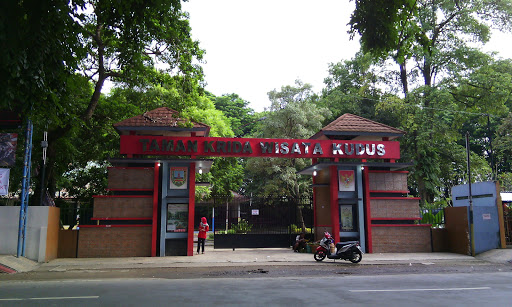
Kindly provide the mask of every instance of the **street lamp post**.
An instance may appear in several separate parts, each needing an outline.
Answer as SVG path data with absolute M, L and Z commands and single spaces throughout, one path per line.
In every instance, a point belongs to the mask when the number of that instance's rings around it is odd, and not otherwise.
M 43 140 L 42 142 L 41 140 L 42 154 L 42 167 L 41 182 L 40 203 L 41 207 L 43 204 L 45 194 L 45 178 L 46 160 L 48 144 L 47 135 L 47 131 L 44 131 Z

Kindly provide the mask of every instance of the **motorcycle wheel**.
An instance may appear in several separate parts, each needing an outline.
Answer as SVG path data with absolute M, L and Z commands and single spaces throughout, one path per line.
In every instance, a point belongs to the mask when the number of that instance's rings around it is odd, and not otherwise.
M 325 253 L 321 252 L 317 252 L 319 251 L 315 252 L 314 257 L 315 260 L 317 261 L 321 261 L 325 259 L 326 255 Z
M 362 259 L 362 255 L 361 251 L 357 250 L 354 250 L 350 259 L 349 260 L 353 263 L 359 263 Z

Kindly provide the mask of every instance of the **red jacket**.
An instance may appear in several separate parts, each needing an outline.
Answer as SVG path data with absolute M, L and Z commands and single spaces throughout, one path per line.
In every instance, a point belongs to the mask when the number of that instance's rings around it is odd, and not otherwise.
M 205 217 L 203 217 L 202 219 L 201 217 L 201 222 L 199 228 L 198 238 L 205 239 L 206 239 L 206 234 L 209 230 L 209 225 L 208 225 Z

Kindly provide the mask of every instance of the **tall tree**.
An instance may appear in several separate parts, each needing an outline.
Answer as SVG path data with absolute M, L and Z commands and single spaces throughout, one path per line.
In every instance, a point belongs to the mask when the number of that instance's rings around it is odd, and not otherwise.
M 249 102 L 242 99 L 238 94 L 233 93 L 231 94 L 226 94 L 219 97 L 215 97 L 214 101 L 216 109 L 223 111 L 225 115 L 229 118 L 231 122 L 231 126 L 236 136 L 243 136 L 247 134 L 251 131 L 254 126 L 255 117 L 254 116 L 254 110 L 249 107 Z
M 86 198 L 91 195 L 101 193 L 106 188 L 101 183 L 107 183 L 97 177 L 105 173 L 108 165 L 103 162 L 109 158 L 119 156 L 119 137 L 112 124 L 159 107 L 165 106 L 180 111 L 181 117 L 207 124 L 211 127 L 210 135 L 217 137 L 233 137 L 233 132 L 229 125 L 229 119 L 220 111 L 215 109 L 213 102 L 207 97 L 196 92 L 186 97 L 180 96 L 178 90 L 174 89 L 172 85 L 164 84 L 144 89 L 131 89 L 115 88 L 108 97 L 102 97 L 95 113 L 89 122 L 79 129 L 75 129 L 69 134 L 63 147 L 66 146 L 57 163 L 60 167 L 56 173 L 57 186 L 68 190 L 76 196 L 82 196 Z M 224 190 L 237 189 L 241 182 L 241 166 L 229 159 L 216 158 L 212 170 L 213 175 L 203 174 L 204 180 L 216 180 L 214 184 L 215 189 Z M 63 174 L 62 179 L 58 174 Z
M 328 108 L 332 113 L 331 117 L 326 120 L 325 125 L 345 113 L 350 113 L 390 125 L 396 125 L 397 121 L 392 112 L 376 112 L 376 107 L 379 101 L 385 97 L 382 89 L 380 88 L 384 81 L 374 64 L 375 58 L 369 54 L 363 54 L 359 51 L 353 59 L 329 65 L 329 76 L 324 79 L 325 88 L 323 89 L 319 104 Z
M 47 101 L 45 107 L 55 103 L 61 93 L 66 90 L 65 83 L 68 76 L 78 69 L 81 60 L 85 54 L 85 50 L 80 40 L 80 27 L 73 19 L 73 7 L 80 7 L 84 5 L 84 1 L 74 1 L 70 2 L 45 0 L 47 1 L 29 0 L 23 1 L 7 0 L 0 2 L 0 46 L 2 53 L 0 60 L 0 109 L 9 109 L 25 114 L 33 108 L 37 108 Z
M 471 64 L 465 61 L 461 55 L 478 52 L 474 49 L 469 47 L 471 42 L 478 42 L 485 43 L 489 40 L 491 28 L 502 30 L 510 30 L 512 25 L 512 3 L 508 1 L 482 0 L 457 1 L 447 0 L 413 0 L 387 1 L 355 0 L 356 8 L 352 15 L 350 23 L 352 35 L 360 33 L 362 50 L 384 58 L 391 57 L 399 66 L 399 75 L 404 96 L 410 92 L 410 79 L 417 73 L 423 80 L 423 85 L 432 86 L 436 77 L 452 70 L 454 65 L 460 66 L 459 71 Z M 453 57 L 457 57 L 458 61 L 453 61 Z
M 499 173 L 498 178 L 500 180 L 502 189 L 505 191 L 512 191 L 512 113 L 508 113 L 510 114 L 503 120 L 501 124 L 497 130 L 497 136 L 495 140 L 495 144 L 496 162 Z
M 280 91 L 273 90 L 268 93 L 271 102 L 271 106 L 264 120 L 258 123 L 254 136 L 268 138 L 283 138 L 306 139 L 310 137 L 321 129 L 325 118 L 330 116 L 330 111 L 317 105 L 318 97 L 312 90 L 312 86 L 297 80 L 294 86 L 283 86 Z M 252 192 L 259 195 L 286 195 L 298 201 L 301 197 L 308 195 L 309 190 L 310 178 L 304 178 L 296 173 L 308 165 L 308 160 L 304 159 L 258 158 L 252 158 L 248 160 L 246 171 L 248 175 L 248 180 L 247 192 Z M 300 207 L 298 205 L 298 216 L 304 230 L 304 224 Z
M 2 59 L 1 65 L 4 88 L 1 98 L 2 108 L 15 109 L 27 116 L 38 119 L 36 128 L 48 126 L 49 134 L 48 163 L 48 175 L 52 176 L 59 150 L 58 143 L 71 135 L 73 130 L 89 124 L 100 102 L 101 92 L 106 81 L 110 79 L 120 86 L 144 88 L 148 83 L 158 83 L 161 76 L 154 67 L 173 76 L 176 87 L 184 93 L 192 92 L 202 80 L 202 70 L 195 62 L 201 60 L 203 52 L 195 41 L 191 40 L 188 15 L 181 10 L 181 2 L 177 0 L 124 1 L 110 0 L 73 0 L 66 3 L 51 0 L 35 1 L 2 1 L 3 8 L 0 29 L 5 30 L 6 36 L 0 35 L 3 50 L 8 56 Z M 65 92 L 70 88 L 65 84 L 75 79 L 74 73 L 88 77 L 93 86 L 85 102 L 66 99 L 74 94 Z M 28 97 L 22 100 L 17 97 Z
M 476 43 L 485 43 L 489 40 L 491 29 L 510 30 L 512 25 L 512 3 L 508 1 L 482 0 L 457 1 L 447 0 L 407 0 L 393 1 L 392 5 L 387 1 L 356 0 L 356 8 L 350 20 L 352 34 L 360 33 L 363 51 L 395 63 L 399 67 L 393 72 L 400 82 L 401 92 L 412 108 L 418 107 L 407 116 L 412 134 L 408 136 L 409 146 L 413 151 L 410 156 L 416 161 L 414 178 L 423 201 L 432 201 L 436 194 L 434 187 L 439 184 L 439 166 L 440 151 L 432 148 L 433 144 L 423 140 L 435 140 L 438 131 L 442 132 L 442 126 L 449 127 L 444 121 L 437 123 L 432 121 L 440 116 L 435 109 L 458 109 L 454 105 L 453 97 L 446 96 L 446 90 L 438 91 L 440 86 L 446 88 L 446 84 L 440 85 L 448 78 L 465 78 L 472 71 L 489 61 L 488 57 L 472 46 Z M 447 99 L 444 104 L 437 98 L 443 96 Z M 450 137 L 452 142 L 459 139 Z M 460 110 L 464 104 L 459 104 Z

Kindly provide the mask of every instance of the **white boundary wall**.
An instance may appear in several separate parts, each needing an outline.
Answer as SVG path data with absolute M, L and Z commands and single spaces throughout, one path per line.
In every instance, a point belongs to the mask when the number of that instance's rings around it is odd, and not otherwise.
M 27 214 L 27 224 L 25 246 L 25 257 L 32 260 L 44 263 L 45 259 L 47 242 L 47 235 L 49 207 L 43 206 L 29 206 Z M 9 255 L 17 255 L 17 250 L 19 226 L 19 222 L 20 206 L 0 206 L 0 254 Z

